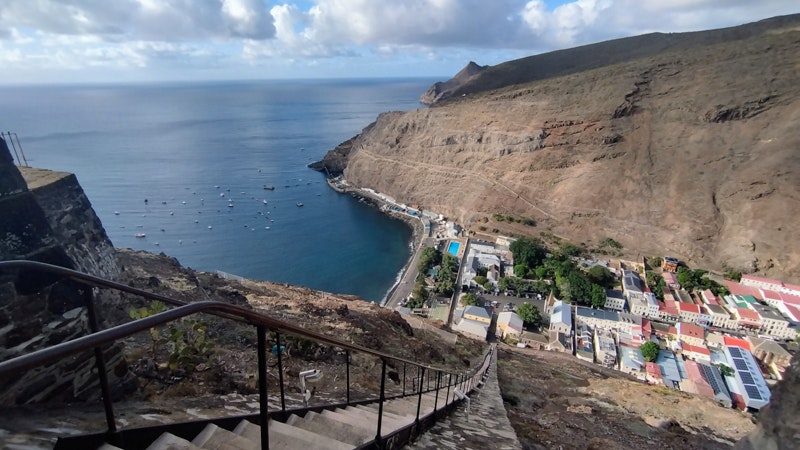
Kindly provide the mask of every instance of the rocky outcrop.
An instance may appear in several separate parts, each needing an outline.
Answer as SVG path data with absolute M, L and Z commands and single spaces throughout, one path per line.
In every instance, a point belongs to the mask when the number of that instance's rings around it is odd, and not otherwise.
M 487 91 L 476 88 L 477 80 L 487 78 L 502 64 L 485 70 L 455 92 L 472 92 L 453 101 L 437 102 L 436 107 L 380 116 L 370 128 L 347 144 L 352 148 L 344 175 L 352 185 L 374 188 L 408 204 L 417 204 L 458 220 L 474 233 L 496 228 L 502 233 L 537 234 L 543 231 L 590 245 L 608 236 L 643 255 L 673 255 L 693 265 L 719 270 L 727 267 L 800 281 L 800 244 L 793 236 L 793 211 L 800 207 L 800 160 L 796 156 L 800 141 L 795 125 L 800 117 L 800 89 L 795 80 L 800 68 L 800 15 L 757 23 L 754 30 L 737 28 L 730 42 L 704 38 L 702 32 L 690 35 L 702 44 L 675 51 L 674 43 L 686 36 L 662 36 L 662 46 L 672 51 L 622 63 L 521 84 L 504 84 Z M 535 219 L 538 228 L 516 228 L 491 220 L 494 213 Z M 593 46 L 595 54 L 613 54 L 620 45 L 614 40 L 612 47 Z M 526 61 L 518 70 L 521 74 L 532 65 Z M 507 80 L 516 80 L 506 64 Z M 768 28 L 770 22 L 783 28 Z
M 439 101 L 450 97 L 458 88 L 467 83 L 476 75 L 486 70 L 489 66 L 481 66 L 471 61 L 467 65 L 452 78 L 445 82 L 437 82 L 420 97 L 420 103 L 427 105 L 431 105 Z

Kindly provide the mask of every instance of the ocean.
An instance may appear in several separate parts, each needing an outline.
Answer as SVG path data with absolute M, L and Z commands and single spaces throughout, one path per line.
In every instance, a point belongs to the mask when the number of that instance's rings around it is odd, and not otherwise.
M 382 112 L 419 108 L 418 96 L 436 80 L 418 79 L 383 79 L 379 80 L 332 80 L 205 82 L 120 85 L 115 84 L 0 87 L 4 107 L 0 111 L 0 129 L 17 133 L 30 166 L 75 173 L 115 247 L 160 252 L 176 257 L 182 265 L 205 271 L 218 270 L 248 278 L 300 285 L 335 293 L 353 294 L 378 303 L 392 286 L 411 255 L 411 229 L 405 224 L 326 186 L 324 175 L 307 168 L 308 163 L 321 159 L 327 151 L 358 133 Z

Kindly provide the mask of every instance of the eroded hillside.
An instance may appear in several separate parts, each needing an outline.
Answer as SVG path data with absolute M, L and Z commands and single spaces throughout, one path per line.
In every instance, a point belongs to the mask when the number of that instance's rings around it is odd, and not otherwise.
M 800 249 L 793 226 L 800 203 L 800 135 L 795 128 L 800 118 L 800 28 L 783 26 L 752 38 L 678 51 L 616 65 L 462 97 L 428 109 L 384 114 L 353 141 L 344 175 L 351 183 L 385 192 L 406 203 L 416 203 L 449 216 L 475 230 L 483 218 L 498 213 L 534 218 L 540 225 L 529 234 L 547 230 L 580 243 L 610 237 L 643 254 L 671 254 L 691 263 L 714 269 L 730 267 L 800 280 Z

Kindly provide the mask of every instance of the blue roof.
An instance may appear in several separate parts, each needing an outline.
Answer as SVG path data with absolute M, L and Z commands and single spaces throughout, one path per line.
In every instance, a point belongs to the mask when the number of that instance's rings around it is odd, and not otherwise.
M 674 353 L 668 350 L 660 350 L 655 362 L 660 367 L 662 375 L 661 377 L 670 381 L 680 382 L 681 378 Z

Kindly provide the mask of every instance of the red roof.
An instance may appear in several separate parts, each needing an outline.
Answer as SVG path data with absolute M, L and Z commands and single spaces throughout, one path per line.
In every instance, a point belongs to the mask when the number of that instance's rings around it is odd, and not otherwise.
M 662 378 L 660 367 L 655 363 L 653 362 L 646 362 L 646 366 L 645 364 L 647 374 L 655 378 L 660 379 Z
M 763 277 L 756 276 L 747 274 L 741 276 L 741 280 L 750 280 L 759 283 L 768 283 L 773 284 L 779 286 L 783 286 L 783 282 L 779 280 Z
M 794 321 L 800 321 L 800 307 L 793 305 L 788 304 L 784 304 L 784 306 L 791 316 L 793 316 Z
M 800 306 L 800 296 L 789 294 L 783 293 L 779 293 L 780 296 L 784 303 L 785 304 L 789 304 L 793 305 Z
M 748 286 L 743 285 L 729 280 L 725 280 L 724 283 L 725 285 L 731 293 L 731 294 L 745 296 L 750 295 L 756 298 L 760 299 L 762 296 L 760 290 L 754 287 Z
M 702 296 L 705 302 L 709 304 L 715 305 L 719 305 L 719 301 L 715 294 L 709 289 L 706 289 L 706 290 L 702 292 Z
M 723 336 L 724 343 L 726 346 L 730 346 L 739 347 L 751 351 L 750 343 L 746 340 L 730 336 Z
M 682 336 L 704 339 L 705 335 L 703 328 L 695 324 L 683 322 L 677 322 L 676 326 Z
M 710 352 L 707 347 L 703 346 L 697 346 L 684 343 L 682 345 L 682 350 L 685 352 L 691 352 L 699 354 L 702 354 L 706 356 L 710 356 Z
M 761 318 L 759 314 L 754 310 L 747 308 L 735 308 L 738 315 L 742 320 L 754 321 L 755 322 L 760 322 Z
M 692 304 L 680 302 L 679 301 L 678 306 L 681 311 L 689 312 L 698 314 L 701 313 L 700 306 L 696 304 Z
M 800 292 L 800 285 L 794 285 L 792 284 L 784 283 L 784 287 L 791 290 L 795 291 Z
M 670 306 L 667 306 L 667 303 L 661 302 L 659 302 L 659 310 L 671 315 L 678 316 L 679 314 L 678 310 L 672 303 L 674 302 L 670 302 Z
M 670 326 L 667 333 L 676 335 L 678 334 L 677 330 L 675 326 Z
M 672 284 L 678 284 L 678 280 L 676 274 L 671 272 L 663 272 L 662 276 L 667 285 Z
M 652 326 L 649 320 L 645 319 L 642 319 L 642 329 L 644 336 L 648 336 L 652 334 Z

